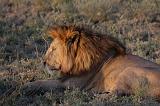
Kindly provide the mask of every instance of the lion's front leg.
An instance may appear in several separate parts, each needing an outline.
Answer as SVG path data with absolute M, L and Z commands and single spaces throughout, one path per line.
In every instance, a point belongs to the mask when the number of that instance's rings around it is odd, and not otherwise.
M 26 84 L 22 87 L 21 92 L 23 95 L 30 96 L 37 94 L 44 94 L 46 92 L 61 93 L 63 93 L 66 87 L 58 80 L 37 80 L 39 81 L 30 82 Z

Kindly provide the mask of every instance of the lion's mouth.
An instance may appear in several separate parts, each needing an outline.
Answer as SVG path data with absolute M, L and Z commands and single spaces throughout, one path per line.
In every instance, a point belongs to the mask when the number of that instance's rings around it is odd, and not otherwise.
M 51 71 L 57 71 L 61 70 L 61 66 L 57 67 L 55 67 L 47 65 L 46 67 Z
M 51 71 L 59 71 L 61 69 L 59 68 L 50 68 Z
M 51 75 L 56 74 L 54 73 L 60 72 L 61 68 L 61 65 L 55 66 L 57 67 L 49 65 L 45 62 L 43 64 L 45 69 L 45 73 L 46 72 Z
M 58 72 L 60 72 L 61 68 L 62 67 L 58 67 L 58 68 L 47 65 L 45 65 L 45 70 L 48 74 L 52 75 Z

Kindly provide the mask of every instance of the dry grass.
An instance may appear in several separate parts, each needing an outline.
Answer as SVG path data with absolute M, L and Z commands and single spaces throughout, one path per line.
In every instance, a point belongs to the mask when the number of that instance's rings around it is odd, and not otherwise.
M 58 75 L 50 76 L 45 73 L 42 64 L 42 58 L 48 46 L 51 41 L 46 35 L 46 31 L 48 27 L 55 25 L 69 24 L 80 25 L 85 25 L 98 32 L 103 33 L 109 34 L 117 38 L 125 44 L 133 54 L 139 55 L 145 58 L 160 64 L 160 1 L 158 0 L 98 0 L 94 0 L 90 1 L 86 0 L 46 0 L 48 1 L 40 0 L 0 0 L 0 69 L 0 104 L 5 106 L 12 105 L 50 105 L 55 105 L 57 98 L 63 105 L 93 105 L 91 104 L 100 105 L 159 105 L 158 103 L 150 98 L 144 97 L 142 95 L 144 90 L 137 91 L 137 95 L 126 97 L 117 97 L 113 95 L 97 95 L 94 97 L 90 97 L 86 92 L 82 92 L 78 90 L 73 91 L 67 90 L 63 97 L 56 95 L 53 93 L 48 93 L 45 95 L 41 95 L 33 97 L 25 97 L 20 94 L 19 90 L 24 83 L 35 80 L 42 79 L 56 78 Z

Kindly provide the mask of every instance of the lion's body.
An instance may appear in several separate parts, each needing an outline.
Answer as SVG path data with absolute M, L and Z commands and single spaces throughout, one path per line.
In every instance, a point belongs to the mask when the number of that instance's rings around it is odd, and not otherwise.
M 148 90 L 144 92 L 148 93 L 148 95 L 152 95 L 155 94 L 155 96 L 160 96 L 160 69 L 159 65 L 143 59 L 137 56 L 131 55 L 124 55 L 126 56 L 121 56 L 117 57 L 114 59 L 108 64 L 104 65 L 100 71 L 96 74 L 95 78 L 93 78 L 92 82 L 89 88 L 92 88 L 91 86 L 96 82 L 97 86 L 96 84 L 95 88 L 93 87 L 93 90 L 100 92 L 111 92 L 115 93 L 119 95 L 124 94 L 134 94 L 138 90 L 142 89 L 143 90 Z
M 50 89 L 58 86 L 63 87 L 72 87 L 70 88 L 78 87 L 79 89 L 93 92 L 98 93 L 114 93 L 118 95 L 129 94 L 134 94 L 140 89 L 144 89 L 146 95 L 149 96 L 160 98 L 160 65 L 144 59 L 138 56 L 132 55 L 125 52 L 125 48 L 116 40 L 112 38 L 91 33 L 86 30 L 82 29 L 78 29 L 73 27 L 69 27 L 63 26 L 65 27 L 60 27 L 56 28 L 51 31 L 51 35 L 54 39 L 45 56 L 45 65 L 50 72 L 55 71 L 60 71 L 64 78 L 60 80 L 41 81 L 33 82 L 32 85 L 40 85 L 46 88 Z
M 82 89 L 88 91 L 99 93 L 114 93 L 118 95 L 123 95 L 133 94 L 139 91 L 143 91 L 144 94 L 146 94 L 146 96 L 150 96 L 158 98 L 160 97 L 160 66 L 152 62 L 146 60 L 134 55 L 124 55 L 126 56 L 121 56 L 117 57 L 109 62 L 110 63 L 105 63 L 97 73 L 95 70 L 95 73 L 86 73 L 85 75 L 73 77 L 70 77 L 63 81 L 62 80 L 63 85 L 71 87 L 74 87 Z

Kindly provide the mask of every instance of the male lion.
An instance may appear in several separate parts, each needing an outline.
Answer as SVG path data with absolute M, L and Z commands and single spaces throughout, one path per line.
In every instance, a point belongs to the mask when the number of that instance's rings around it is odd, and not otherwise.
M 62 78 L 55 80 L 42 80 L 28 83 L 25 87 L 26 91 L 25 93 L 29 94 L 30 92 L 34 93 L 34 91 L 38 91 L 40 88 L 46 91 L 52 90 L 54 92 L 61 90 L 62 92 L 66 88 L 77 88 L 94 93 L 112 93 L 118 95 L 127 95 L 134 94 L 139 89 L 144 89 L 146 95 L 160 99 L 160 65 L 144 59 L 138 56 L 133 55 L 126 52 L 125 47 L 121 44 L 115 39 L 111 37 L 97 34 L 87 30 L 85 28 L 81 28 L 70 26 L 61 26 L 53 28 L 50 32 L 51 36 L 54 39 L 46 53 L 45 58 L 44 64 L 50 74 L 54 71 L 58 71 L 62 74 Z

